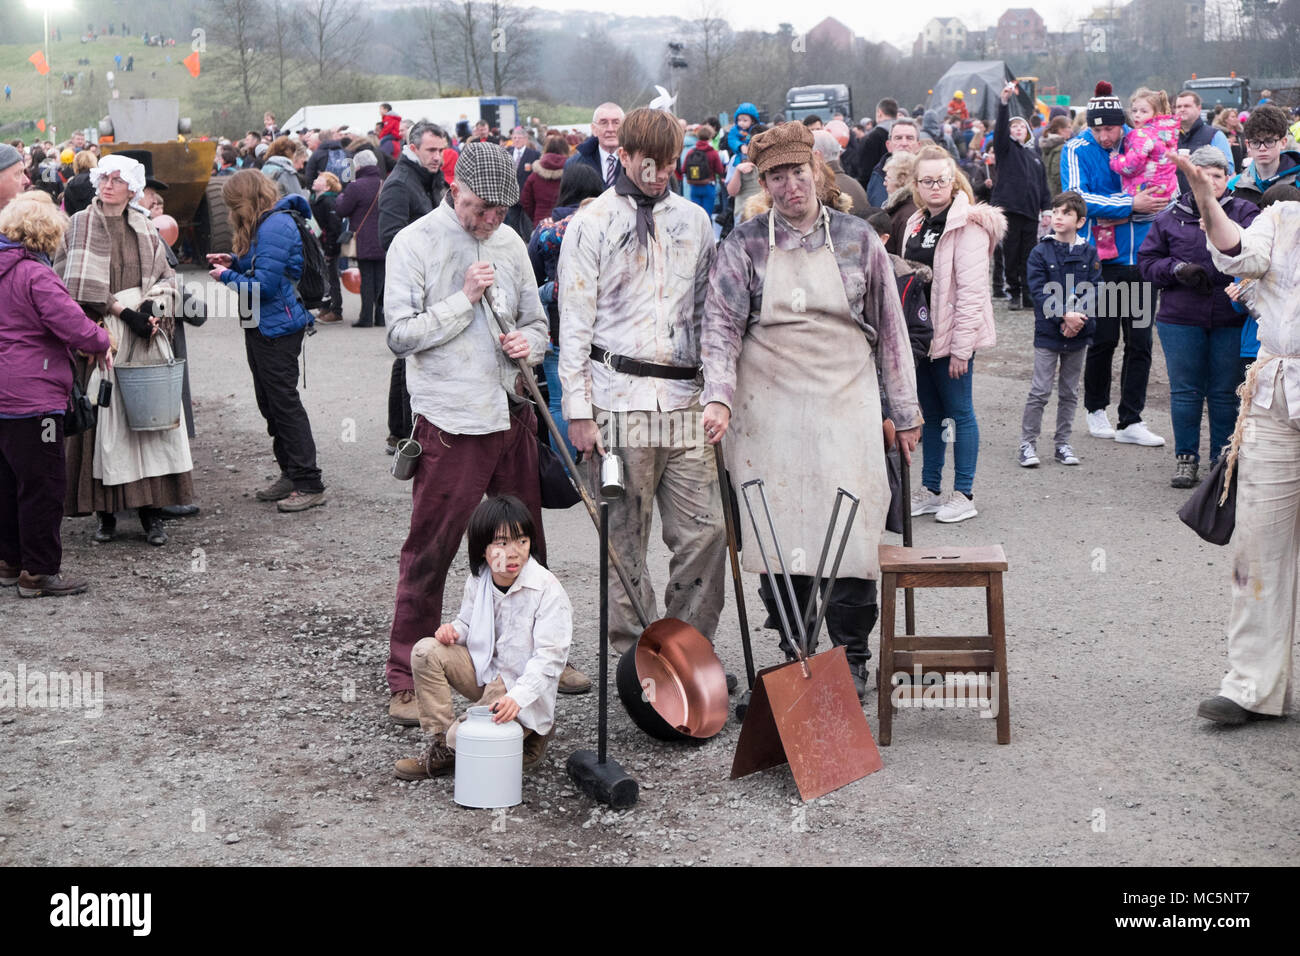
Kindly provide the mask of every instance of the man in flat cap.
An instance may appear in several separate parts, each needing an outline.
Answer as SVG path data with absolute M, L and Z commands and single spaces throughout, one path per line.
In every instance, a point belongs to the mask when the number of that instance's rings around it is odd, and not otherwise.
M 405 361 L 414 421 L 414 437 L 421 447 L 413 480 L 411 525 L 401 556 L 387 676 L 391 692 L 390 715 L 399 725 L 419 724 L 410 660 L 412 646 L 440 626 L 446 577 L 473 511 L 485 495 L 517 495 L 532 513 L 536 531 L 530 552 L 545 564 L 535 416 L 518 381 L 517 358 L 540 364 L 548 341 L 548 325 L 524 242 L 512 230 L 499 228 L 520 194 L 511 158 L 498 144 L 477 141 L 464 147 L 457 164 L 455 181 L 439 206 L 399 231 L 388 249 L 384 295 L 389 348 Z
M 701 429 L 700 328 L 714 246 L 712 226 L 704 210 L 668 189 L 684 139 L 678 119 L 660 109 L 640 108 L 627 115 L 618 130 L 620 168 L 612 186 L 576 214 L 567 229 L 557 266 L 561 330 L 559 369 L 570 441 L 586 455 L 618 454 L 624 462 L 626 494 L 610 505 L 610 541 L 624 562 L 643 609 L 657 619 L 655 594 L 645 564 L 655 502 L 659 509 L 663 538 L 672 554 L 664 596 L 667 616 L 685 621 L 712 641 L 725 595 L 726 538 L 716 468 Z M 620 581 L 611 582 L 609 640 L 620 654 L 634 645 L 642 630 Z
M 733 488 L 753 478 L 763 478 L 787 565 L 791 565 L 800 607 L 787 615 L 801 614 L 813 581 L 800 567 L 810 568 L 821 550 L 838 487 L 862 499 L 828 606 L 826 624 L 833 644 L 844 645 L 860 698 L 865 697 L 868 637 L 876 620 L 877 550 L 890 501 L 882 427 L 882 389 L 903 455 L 909 458 L 922 426 L 909 338 L 889 257 L 875 232 L 862 219 L 832 210 L 818 200 L 813 165 L 813 134 L 802 124 L 789 121 L 751 139 L 748 155 L 772 208 L 737 227 L 721 245 L 710 277 L 702 332 L 704 427 L 711 443 L 723 439 Z M 770 616 L 778 618 L 774 593 L 789 605 L 785 590 L 762 575 L 760 591 Z M 745 570 L 764 571 L 757 548 L 744 549 Z M 782 635 L 781 648 L 793 659 L 790 635 Z

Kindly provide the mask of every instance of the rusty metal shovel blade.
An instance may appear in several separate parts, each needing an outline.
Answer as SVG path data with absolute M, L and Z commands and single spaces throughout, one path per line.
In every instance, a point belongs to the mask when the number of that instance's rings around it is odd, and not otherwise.
M 857 695 L 843 647 L 837 647 L 806 659 L 811 676 L 805 676 L 802 664 L 797 661 L 761 670 L 757 676 L 750 705 L 742 725 L 731 773 L 732 780 L 788 762 L 802 799 L 808 802 L 879 770 L 883 763 Z

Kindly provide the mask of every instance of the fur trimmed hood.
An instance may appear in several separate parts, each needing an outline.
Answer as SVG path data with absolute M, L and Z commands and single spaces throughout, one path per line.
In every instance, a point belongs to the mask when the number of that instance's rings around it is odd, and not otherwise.
M 904 186 L 889 194 L 882 208 L 891 215 L 895 212 L 904 204 L 911 199 L 911 191 L 909 186 Z
M 745 221 L 767 212 L 771 207 L 769 194 L 761 190 L 747 200 L 742 210 Z M 852 199 L 845 193 L 841 192 L 833 208 L 840 212 L 849 213 L 852 208 Z
M 537 161 L 532 163 L 531 171 L 536 173 L 540 178 L 550 180 L 559 180 L 568 157 L 552 153 L 542 155 Z

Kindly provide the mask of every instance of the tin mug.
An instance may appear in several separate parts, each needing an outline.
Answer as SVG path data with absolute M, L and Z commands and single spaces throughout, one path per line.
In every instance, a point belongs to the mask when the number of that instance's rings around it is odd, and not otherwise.
M 405 481 L 411 480 L 415 473 L 418 459 L 422 452 L 421 444 L 413 438 L 399 440 L 389 472 L 398 480 Z
M 624 493 L 624 475 L 622 462 L 618 455 L 612 452 L 607 452 L 603 458 L 600 471 L 601 481 L 601 495 L 607 498 L 621 498 Z

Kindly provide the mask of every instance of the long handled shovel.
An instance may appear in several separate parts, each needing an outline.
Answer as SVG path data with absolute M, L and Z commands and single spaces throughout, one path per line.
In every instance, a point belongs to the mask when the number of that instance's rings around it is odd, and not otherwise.
M 785 635 L 794 647 L 798 660 L 759 671 L 733 762 L 731 780 L 788 762 L 803 800 L 814 799 L 880 769 L 882 763 L 853 684 L 844 647 L 835 647 L 821 654 L 808 656 L 808 629 L 799 610 L 792 578 L 788 571 L 762 480 L 754 479 L 741 486 L 762 561 L 777 596 L 776 607 Z M 753 487 L 757 487 L 797 629 L 797 637 L 779 590 L 750 496 Z M 834 579 L 853 524 L 846 524 L 832 574 Z M 814 588 L 816 592 L 835 525 L 831 524 Z M 838 517 L 839 503 L 845 492 L 837 497 L 833 520 Z M 826 606 L 824 601 L 815 626 L 819 627 Z
M 626 773 L 616 761 L 607 758 L 608 624 L 608 571 L 609 567 L 608 530 L 608 503 L 601 501 L 599 509 L 600 549 L 601 553 L 599 626 L 600 630 L 600 657 L 598 719 L 598 751 L 580 750 L 570 756 L 566 770 L 577 786 L 594 799 L 615 809 L 625 809 L 635 804 L 639 790 L 637 782 Z
M 740 628 L 748 688 L 740 697 L 735 707 L 736 719 L 743 721 L 748 710 L 755 682 L 755 673 L 752 648 L 738 554 L 738 544 L 733 511 L 733 495 L 725 465 L 721 441 L 714 446 L 720 491 L 722 499 L 727 539 L 737 612 Z

